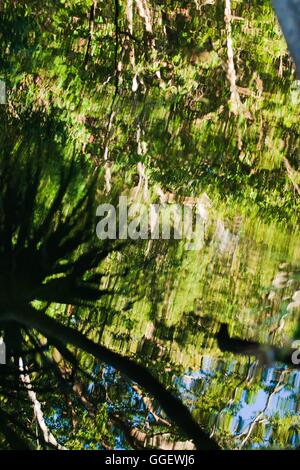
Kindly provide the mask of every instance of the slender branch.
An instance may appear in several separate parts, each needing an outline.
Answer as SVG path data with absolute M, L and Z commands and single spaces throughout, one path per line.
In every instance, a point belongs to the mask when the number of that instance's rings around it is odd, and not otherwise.
M 35 391 L 33 390 L 29 375 L 25 372 L 22 358 L 20 356 L 19 361 L 19 369 L 21 373 L 20 378 L 26 389 L 28 393 L 29 398 L 33 405 L 34 410 L 34 414 L 40 429 L 43 435 L 44 442 L 47 444 L 50 444 L 59 450 L 66 450 L 66 448 L 62 446 L 58 443 L 53 435 L 49 430 L 46 424 L 40 402 L 38 400 Z
M 228 79 L 230 83 L 231 99 L 231 103 L 232 109 L 233 114 L 238 115 L 240 111 L 242 105 L 236 84 L 237 78 L 234 61 L 234 56 L 232 40 L 232 25 L 231 4 L 231 0 L 225 0 L 225 11 L 224 15 L 226 27 L 227 52 L 228 62 L 228 68 L 227 73 Z
M 93 5 L 92 3 L 90 11 L 89 28 L 89 35 L 87 47 L 84 60 L 84 65 L 88 65 L 87 64 L 89 57 L 91 45 L 93 39 L 94 29 L 94 23 L 96 12 L 97 4 L 97 0 L 93 0 Z
M 148 410 L 152 415 L 157 423 L 170 427 L 173 425 L 167 420 L 158 415 L 155 411 L 153 405 L 153 400 L 150 398 L 144 395 L 141 389 L 135 384 L 133 384 L 132 387 L 135 392 L 140 396 L 145 405 Z
M 120 7 L 119 0 L 115 0 L 115 21 L 114 19 L 115 25 L 115 53 L 114 57 L 115 79 L 115 96 L 118 95 L 119 89 L 119 69 L 118 60 L 119 40 L 119 34 L 120 36 L 119 29 L 119 23 Z
M 282 384 L 284 377 L 288 371 L 284 370 L 281 374 L 279 379 L 271 394 L 269 395 L 263 410 L 259 413 L 251 423 L 247 429 L 247 430 L 243 432 L 240 436 L 246 434 L 245 438 L 242 441 L 239 447 L 239 450 L 243 448 L 250 437 L 256 425 L 257 424 L 263 419 L 264 419 L 265 414 L 270 404 L 272 397 L 281 390 L 284 385 Z
M 121 67 L 119 67 L 119 59 L 118 59 L 120 32 L 119 24 L 120 8 L 119 0 L 115 0 L 115 17 L 114 21 L 115 25 L 115 44 L 114 61 L 115 83 L 115 91 L 112 99 L 109 116 L 109 120 L 107 126 L 105 138 L 104 159 L 105 174 L 106 190 L 108 194 L 111 189 L 111 172 L 110 165 L 108 161 L 109 149 L 110 135 L 114 119 L 116 114 L 115 107 L 116 101 L 119 94 L 119 83 Z

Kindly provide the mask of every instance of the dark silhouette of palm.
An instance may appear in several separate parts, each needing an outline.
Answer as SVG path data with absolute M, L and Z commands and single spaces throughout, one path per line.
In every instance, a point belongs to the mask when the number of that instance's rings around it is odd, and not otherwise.
M 218 448 L 217 444 L 198 426 L 185 406 L 159 383 L 157 379 L 143 366 L 92 341 L 74 328 L 66 325 L 47 314 L 47 307 L 52 303 L 92 306 L 107 292 L 99 288 L 101 274 L 98 270 L 99 265 L 112 251 L 121 248 L 119 241 L 99 243 L 95 235 L 95 223 L 96 185 L 100 182 L 97 174 L 87 179 L 83 193 L 71 204 L 72 197 L 76 192 L 76 168 L 79 162 L 54 155 L 52 147 L 43 143 L 33 145 L 30 139 L 19 141 L 14 129 L 8 123 L 2 135 L 12 134 L 1 148 L 0 164 L 1 168 L 0 232 L 0 328 L 4 329 L 9 359 L 14 358 L 15 381 L 19 375 L 16 359 L 27 351 L 24 336 L 36 331 L 42 333 L 50 343 L 55 345 L 67 360 L 76 362 L 67 346 L 72 345 L 119 370 L 130 379 L 138 383 L 156 398 L 166 413 L 199 448 Z M 12 418 L 3 411 L 2 430 L 8 441 L 14 425 Z M 36 143 L 45 136 L 43 128 L 39 127 L 33 138 Z M 48 189 L 45 185 L 49 178 L 53 180 Z M 54 194 L 50 203 L 47 190 Z M 32 301 L 41 301 L 39 309 Z M 11 373 L 11 364 L 7 366 Z M 26 442 L 20 445 L 26 448 Z

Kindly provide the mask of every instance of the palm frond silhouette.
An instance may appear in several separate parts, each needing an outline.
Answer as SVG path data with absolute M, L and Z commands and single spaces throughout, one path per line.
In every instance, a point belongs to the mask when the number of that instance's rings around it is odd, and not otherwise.
M 101 274 L 98 269 L 100 263 L 113 251 L 122 247 L 118 241 L 99 242 L 95 235 L 95 219 L 96 189 L 100 182 L 98 173 L 88 177 L 81 192 L 76 189 L 77 171 L 80 162 L 73 158 L 57 156 L 58 148 L 45 142 L 48 135 L 38 121 L 34 136 L 34 144 L 30 137 L 20 140 L 16 127 L 4 121 L 1 135 L 6 137 L 0 151 L 0 326 L 4 330 L 7 343 L 8 357 L 16 358 L 26 352 L 26 336 L 36 330 L 48 338 L 50 344 L 55 344 L 66 359 L 76 362 L 67 346 L 71 345 L 114 367 L 130 379 L 138 383 L 156 398 L 166 413 L 199 448 L 218 448 L 217 444 L 208 435 L 193 419 L 188 409 L 153 376 L 147 368 L 101 345 L 95 343 L 79 331 L 47 314 L 45 305 L 52 303 L 92 306 L 108 291 L 100 288 Z M 15 425 L 6 414 L 6 426 L 3 432 L 11 440 L 11 428 Z M 39 309 L 33 301 L 42 301 Z

